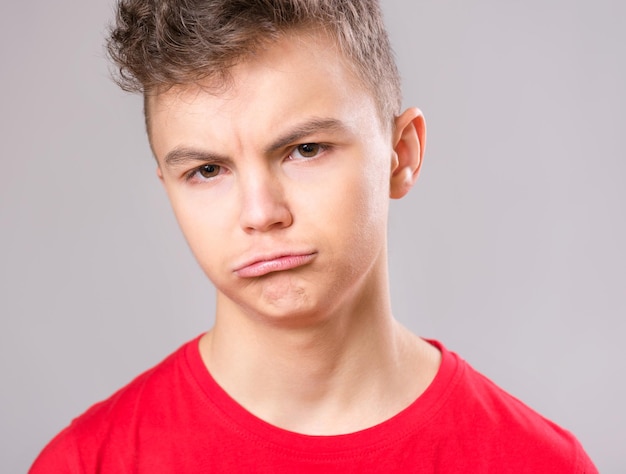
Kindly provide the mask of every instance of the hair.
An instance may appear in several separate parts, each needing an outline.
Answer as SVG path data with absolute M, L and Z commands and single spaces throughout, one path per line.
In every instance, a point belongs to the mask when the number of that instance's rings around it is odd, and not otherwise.
M 160 92 L 176 85 L 192 84 L 206 78 L 216 78 L 221 86 L 228 83 L 230 69 L 260 46 L 276 40 L 292 31 L 307 29 L 320 29 L 334 40 L 355 75 L 371 92 L 383 121 L 390 120 L 400 112 L 401 100 L 400 81 L 378 0 L 118 0 L 115 24 L 111 30 L 107 45 L 108 54 L 116 66 L 115 80 L 122 89 L 147 95 Z

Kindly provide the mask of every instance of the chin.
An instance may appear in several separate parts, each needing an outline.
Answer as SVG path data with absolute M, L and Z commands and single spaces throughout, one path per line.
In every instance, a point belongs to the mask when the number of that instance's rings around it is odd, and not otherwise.
M 296 327 L 313 326 L 324 323 L 329 314 L 329 300 L 302 286 L 289 285 L 285 288 L 273 285 L 264 287 L 263 292 L 252 309 L 253 313 L 261 320 L 272 325 L 287 327 Z

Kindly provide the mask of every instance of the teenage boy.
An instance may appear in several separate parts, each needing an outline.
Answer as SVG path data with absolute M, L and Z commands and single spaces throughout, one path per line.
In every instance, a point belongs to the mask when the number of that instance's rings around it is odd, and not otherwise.
M 143 91 L 149 141 L 157 161 L 157 171 L 183 232 L 199 264 L 218 290 L 214 327 L 75 420 L 46 447 L 31 472 L 176 473 L 223 472 L 303 473 L 390 472 L 597 472 L 574 437 L 508 395 L 440 344 L 414 336 L 391 317 L 386 244 L 388 199 L 404 197 L 416 180 L 424 154 L 425 124 L 419 109 L 400 110 L 399 80 L 376 0 L 122 0 L 109 46 L 124 88 Z

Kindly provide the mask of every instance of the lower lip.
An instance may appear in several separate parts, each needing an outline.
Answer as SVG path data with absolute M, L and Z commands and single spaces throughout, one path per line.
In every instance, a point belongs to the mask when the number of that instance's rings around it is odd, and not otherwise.
M 304 265 L 310 262 L 314 258 L 316 254 L 299 255 L 289 255 L 269 260 L 256 262 L 252 264 L 239 269 L 235 271 L 236 275 L 242 278 L 249 278 L 262 276 L 269 273 L 283 271 L 293 269 Z

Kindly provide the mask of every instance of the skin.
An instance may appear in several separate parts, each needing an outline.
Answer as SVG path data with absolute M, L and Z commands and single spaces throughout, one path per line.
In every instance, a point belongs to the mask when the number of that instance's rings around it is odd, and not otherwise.
M 177 219 L 193 253 L 218 293 L 214 328 L 200 340 L 201 356 L 215 380 L 237 401 L 255 415 L 279 427 L 306 434 L 329 435 L 356 431 L 382 422 L 412 403 L 432 381 L 439 363 L 439 351 L 401 327 L 392 317 L 388 287 L 386 234 L 389 198 L 403 197 L 415 182 L 422 161 L 425 126 L 421 113 L 412 107 L 396 118 L 391 127 L 382 121 L 370 92 L 355 78 L 330 40 L 320 36 L 290 34 L 233 68 L 229 89 L 216 89 L 210 81 L 174 87 L 149 99 L 150 136 L 161 179 Z

